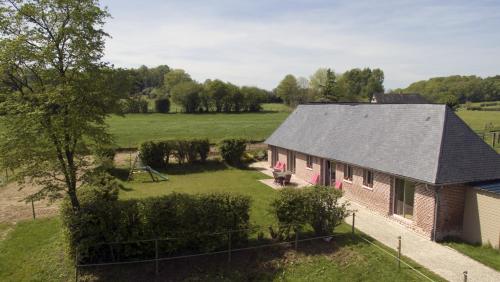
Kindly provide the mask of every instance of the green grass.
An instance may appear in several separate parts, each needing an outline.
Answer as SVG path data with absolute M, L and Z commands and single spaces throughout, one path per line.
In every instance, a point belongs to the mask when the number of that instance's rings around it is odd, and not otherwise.
M 159 280 L 224 281 L 316 281 L 328 280 L 351 281 L 418 281 L 422 278 L 405 266 L 398 272 L 394 259 L 358 237 L 351 237 L 349 225 L 343 224 L 337 228 L 334 241 L 329 243 L 318 241 L 300 244 L 297 252 L 288 247 L 265 248 L 259 251 L 254 251 L 234 253 L 232 263 L 227 265 L 227 256 L 202 257 L 198 260 L 161 263 Z M 227 167 L 219 162 L 211 162 L 205 165 L 181 166 L 172 166 L 168 171 L 170 181 L 153 183 L 146 174 L 137 174 L 132 182 L 125 183 L 125 188 L 119 192 L 122 199 L 149 197 L 175 192 L 196 193 L 227 191 L 251 196 L 252 200 L 251 221 L 255 224 L 264 225 L 273 223 L 274 219 L 268 212 L 269 204 L 277 195 L 276 191 L 262 184 L 257 180 L 267 177 L 256 171 Z M 10 231 L 6 239 L 0 242 L 0 281 L 66 281 L 71 279 L 74 271 L 69 258 L 65 255 L 60 220 L 55 218 L 21 222 Z M 82 270 L 83 278 L 93 281 L 155 281 L 154 271 L 151 264 L 132 265 L 97 268 Z M 123 180 L 127 173 L 125 169 L 118 169 L 113 172 Z M 412 262 L 411 264 L 437 280 L 441 279 Z
M 492 123 L 495 128 L 500 128 L 500 111 L 496 112 L 497 111 L 477 111 L 459 110 L 457 112 L 458 116 L 464 120 L 474 131 L 484 131 L 486 124 Z
M 117 116 L 111 116 L 106 120 L 110 128 L 110 133 L 114 135 L 117 145 L 121 147 L 136 147 L 145 141 L 152 140 L 178 139 L 185 138 L 207 138 L 212 142 L 216 142 L 226 138 L 243 138 L 254 141 L 261 141 L 267 138 L 284 120 L 288 116 L 288 112 L 261 112 L 263 113 L 217 114 L 134 114 L 130 114 L 123 117 Z
M 133 181 L 129 182 L 124 182 L 125 189 L 120 192 L 120 198 L 124 199 L 149 197 L 168 194 L 174 192 L 195 194 L 196 193 L 227 192 L 227 191 L 249 196 L 252 198 L 251 218 L 252 223 L 260 225 L 267 225 L 272 224 L 273 219 L 269 212 L 269 204 L 276 197 L 277 191 L 261 183 L 257 180 L 267 178 L 264 174 L 254 170 L 250 170 L 227 167 L 225 164 L 211 161 L 204 165 L 200 164 L 190 165 L 173 165 L 165 173 L 169 176 L 169 181 L 156 182 L 152 182 L 148 174 L 144 173 L 136 174 Z M 123 179 L 127 172 L 126 170 L 121 170 L 121 178 Z
M 59 218 L 53 218 L 49 219 L 41 219 L 34 221 L 27 221 L 18 223 L 12 231 L 11 230 L 4 240 L 0 241 L 0 281 L 66 281 L 70 280 L 73 274 L 73 269 L 70 261 L 65 252 L 63 235 L 61 229 L 61 224 Z
M 444 242 L 444 244 L 455 249 L 460 252 L 500 272 L 500 251 L 490 246 L 477 245 L 466 243 L 460 240 L 451 240 Z

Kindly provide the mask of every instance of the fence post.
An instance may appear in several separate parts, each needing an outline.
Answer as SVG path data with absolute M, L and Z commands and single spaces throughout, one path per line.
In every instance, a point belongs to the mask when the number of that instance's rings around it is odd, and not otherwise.
M 158 252 L 158 241 L 159 240 L 155 239 L 155 274 L 158 275 L 159 273 L 159 264 L 158 266 L 159 260 L 158 262 L 159 257 Z
M 232 241 L 231 236 L 231 231 L 229 231 L 228 234 L 228 263 L 231 263 L 231 248 L 232 250 L 231 241 Z
M 299 232 L 299 228 L 296 227 L 295 230 L 295 251 L 299 250 L 298 249 Z
M 78 248 L 77 248 L 75 256 L 75 281 L 77 282 L 79 278 L 78 260 Z
M 400 269 L 401 261 L 401 236 L 398 236 L 398 270 Z
M 467 282 L 468 276 L 468 271 L 464 271 L 463 274 L 464 276 L 463 281 L 466 282 Z
M 34 221 L 36 218 L 35 212 L 34 203 L 33 199 L 31 199 L 32 213 Z
M 355 212 L 353 212 L 352 217 L 352 235 L 354 235 L 355 231 Z

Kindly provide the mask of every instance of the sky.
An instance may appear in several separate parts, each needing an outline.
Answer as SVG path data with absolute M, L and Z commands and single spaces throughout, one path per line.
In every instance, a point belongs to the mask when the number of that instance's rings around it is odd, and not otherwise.
M 484 77 L 500 74 L 500 1 L 332 1 L 311 0 L 307 1 L 252 0 L 240 1 L 221 0 L 183 1 L 153 0 L 130 1 L 118 0 L 103 0 L 102 5 L 107 7 L 112 16 L 105 25 L 105 31 L 111 35 L 106 44 L 105 60 L 119 67 L 137 67 L 141 65 L 152 67 L 163 64 L 186 70 L 197 81 L 217 78 L 240 85 L 252 85 L 272 90 L 286 74 L 308 77 L 319 67 L 328 67 L 340 73 L 353 68 L 380 68 L 385 72 L 385 90 L 405 87 L 413 82 L 439 76 L 458 75 L 476 75 Z

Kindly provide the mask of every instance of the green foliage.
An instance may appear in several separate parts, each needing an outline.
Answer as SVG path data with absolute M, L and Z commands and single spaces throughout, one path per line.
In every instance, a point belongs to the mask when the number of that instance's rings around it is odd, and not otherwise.
M 198 83 L 190 81 L 181 82 L 172 87 L 171 93 L 172 101 L 177 104 L 181 106 L 186 113 L 192 113 L 196 112 L 199 108 L 200 102 L 200 95 L 202 88 Z
M 352 102 L 361 101 L 367 101 L 371 100 L 373 94 L 379 92 L 384 92 L 383 82 L 384 80 L 384 74 L 382 70 L 376 69 L 371 70 L 370 68 L 360 69 L 356 68 L 345 72 L 338 80 L 337 79 L 341 95 L 340 101 Z
M 97 165 L 101 167 L 105 170 L 108 170 L 114 167 L 114 158 L 116 153 L 116 149 L 114 147 L 110 146 L 101 146 L 96 148 L 95 155 L 97 163 Z
M 193 81 L 188 73 L 181 69 L 174 69 L 165 74 L 164 79 L 164 86 L 167 90 L 171 94 L 172 89 L 177 85 L 181 83 L 187 82 L 191 82 Z
M 54 0 L 38 1 L 21 0 L 17 1 L 3 1 L 0 10 L 0 22 L 2 33 L 0 37 L 0 72 L 2 76 L 2 87 L 8 85 L 9 92 L 3 106 L 6 110 L 5 125 L 5 135 L 0 137 L 0 155 L 15 161 L 9 163 L 11 169 L 16 169 L 20 181 L 31 180 L 42 188 L 35 193 L 37 197 L 58 197 L 62 193 L 66 193 L 70 196 L 74 211 L 78 210 L 77 188 L 81 183 L 81 175 L 91 168 L 86 157 L 95 146 L 101 146 L 111 143 L 111 137 L 106 130 L 105 119 L 107 115 L 118 110 L 118 101 L 121 95 L 117 89 L 117 73 L 107 68 L 101 60 L 103 56 L 106 34 L 102 28 L 109 15 L 95 0 Z
M 113 244 L 113 249 L 105 242 L 130 241 L 169 237 L 178 239 L 158 242 L 160 254 L 179 254 L 185 251 L 204 252 L 217 250 L 228 245 L 227 236 L 208 236 L 207 234 L 227 231 L 248 229 L 249 225 L 250 198 L 226 193 L 189 195 L 174 193 L 166 196 L 136 200 L 119 201 L 111 197 L 102 197 L 99 188 L 85 190 L 81 198 L 81 214 L 73 214 L 67 201 L 63 204 L 61 213 L 71 251 L 78 254 L 79 261 L 88 263 L 108 261 L 113 261 L 118 257 L 122 260 L 144 258 L 150 258 L 154 253 L 154 244 L 150 242 L 127 244 Z M 232 232 L 231 243 L 237 245 L 245 243 L 248 239 L 248 231 Z
M 299 87 L 297 80 L 293 75 L 289 74 L 281 81 L 276 90 L 277 96 L 281 98 L 284 102 L 286 104 L 291 106 L 295 106 L 303 102 L 303 98 L 300 94 Z
M 286 238 L 290 237 L 290 231 L 296 228 L 303 229 L 308 225 L 312 227 L 317 235 L 328 235 L 333 233 L 335 227 L 342 223 L 342 221 L 348 214 L 346 203 L 340 203 L 339 199 L 342 195 L 341 191 L 329 187 L 317 186 L 301 189 L 284 189 L 280 191 L 280 196 L 271 203 L 271 209 L 279 224 L 279 230 L 275 232 L 278 238 Z
M 167 97 L 163 97 L 155 100 L 155 112 L 160 113 L 169 113 L 170 109 L 170 101 Z
M 171 155 L 174 155 L 180 165 L 186 161 L 189 163 L 193 163 L 199 160 L 202 162 L 206 162 L 210 148 L 210 144 L 208 139 L 193 139 L 191 140 L 178 140 L 160 141 L 156 142 L 152 141 L 148 141 L 143 143 L 140 148 L 139 155 L 144 165 L 147 165 L 159 169 L 163 169 L 167 167 Z
M 457 97 L 456 97 L 452 95 L 447 95 L 443 97 L 442 96 L 439 100 L 439 103 L 441 103 L 445 104 L 451 109 L 455 111 L 456 110 L 457 110 L 460 105 Z
M 453 76 L 432 78 L 428 80 L 419 81 L 411 84 L 406 89 L 397 90 L 395 91 L 414 92 L 422 94 L 426 99 L 432 102 L 440 102 L 443 98 L 451 95 L 458 99 L 459 103 L 482 101 L 491 101 L 500 100 L 500 76 L 498 76 L 483 78 L 476 76 L 463 76 L 455 75 Z
M 227 139 L 222 141 L 219 147 L 220 153 L 223 159 L 229 164 L 234 165 L 238 165 L 241 163 L 241 159 L 246 148 L 246 140 L 242 139 Z
M 132 98 L 125 100 L 125 101 L 122 106 L 122 112 L 125 113 L 148 113 L 148 103 L 145 99 L 139 98 Z

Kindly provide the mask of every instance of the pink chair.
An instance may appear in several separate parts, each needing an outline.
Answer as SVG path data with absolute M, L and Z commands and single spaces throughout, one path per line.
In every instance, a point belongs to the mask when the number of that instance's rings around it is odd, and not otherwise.
M 342 190 L 342 181 L 336 181 L 335 184 L 335 188 L 339 190 Z
M 320 184 L 319 183 L 319 179 L 320 175 L 318 174 L 314 174 L 311 179 L 310 183 L 314 185 Z
M 279 171 L 284 171 L 285 169 L 285 164 L 279 161 L 278 161 L 274 167 L 274 170 Z

